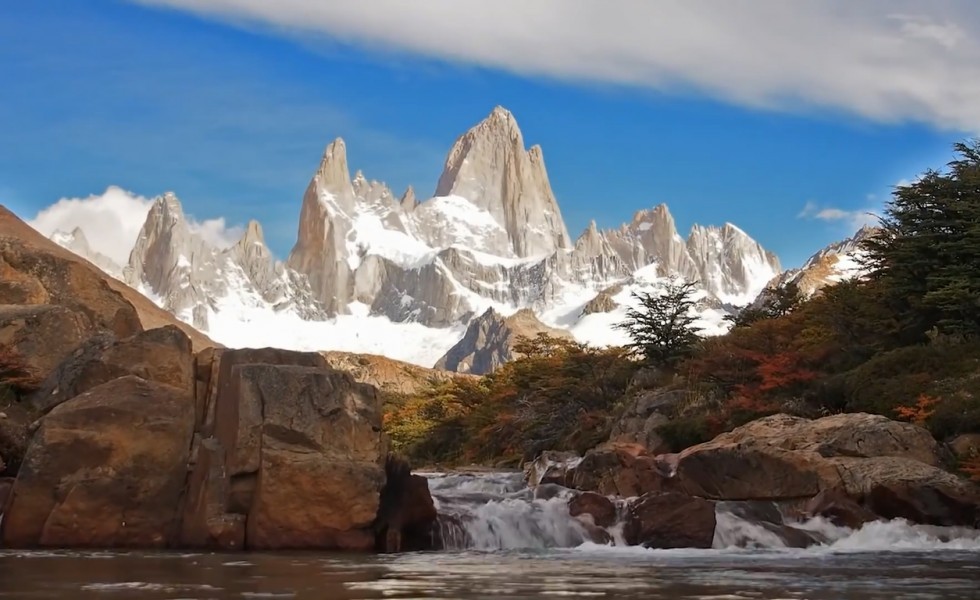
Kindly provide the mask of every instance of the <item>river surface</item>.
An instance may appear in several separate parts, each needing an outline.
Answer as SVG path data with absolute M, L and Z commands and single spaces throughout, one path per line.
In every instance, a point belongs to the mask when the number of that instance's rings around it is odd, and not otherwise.
M 580 522 L 567 516 L 566 498 L 553 492 L 535 497 L 515 474 L 487 474 L 479 476 L 432 476 L 429 484 L 445 522 L 443 531 L 453 551 L 364 556 L 313 553 L 235 554 L 134 552 L 0 551 L 0 598 L 74 599 L 103 598 L 189 599 L 318 598 L 333 600 L 380 598 L 537 598 L 556 597 L 743 600 L 754 599 L 980 599 L 980 531 L 909 526 L 905 522 L 874 523 L 856 532 L 815 521 L 804 526 L 827 537 L 827 543 L 806 549 L 785 548 L 766 531 L 733 516 L 719 513 L 714 550 L 654 550 L 616 545 L 617 529 L 609 528 L 610 544 L 594 544 Z

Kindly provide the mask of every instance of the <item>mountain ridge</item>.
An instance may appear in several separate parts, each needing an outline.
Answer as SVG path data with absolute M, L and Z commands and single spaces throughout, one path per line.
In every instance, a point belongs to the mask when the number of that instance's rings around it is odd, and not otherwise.
M 419 337 L 433 343 L 441 330 L 458 334 L 473 318 L 491 309 L 505 316 L 528 308 L 549 327 L 567 330 L 580 341 L 591 342 L 598 320 L 615 318 L 633 290 L 658 286 L 673 276 L 701 282 L 706 317 L 717 330 L 722 312 L 749 302 L 782 271 L 778 258 L 735 225 L 709 226 L 693 225 L 686 239 L 681 236 L 666 204 L 635 211 L 632 220 L 615 228 L 599 229 L 593 220 L 575 240 L 570 237 L 551 187 L 540 146 L 526 148 L 517 121 L 509 111 L 498 106 L 482 121 L 458 137 L 450 149 L 433 197 L 420 200 L 411 185 L 398 197 L 384 183 L 369 179 L 358 169 L 351 178 L 345 140 L 337 138 L 327 145 L 302 197 L 296 243 L 284 261 L 277 261 L 265 244 L 260 223 L 251 221 L 239 241 L 228 248 L 212 247 L 188 227 L 178 198 L 170 192 L 154 200 L 122 278 L 185 321 L 207 331 L 234 331 L 236 323 L 271 323 L 274 317 L 297 323 L 344 322 L 367 318 L 408 326 L 417 323 Z M 611 312 L 584 314 L 582 309 L 600 293 L 617 285 L 623 286 Z M 350 350 L 347 340 L 326 339 L 315 350 Z M 452 345 L 447 341 L 425 353 L 441 357 Z

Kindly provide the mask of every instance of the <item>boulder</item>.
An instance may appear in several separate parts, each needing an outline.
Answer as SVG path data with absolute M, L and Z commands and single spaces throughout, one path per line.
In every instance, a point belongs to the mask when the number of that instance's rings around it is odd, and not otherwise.
M 540 485 L 555 484 L 565 487 L 571 487 L 571 472 L 579 463 L 583 459 L 574 452 L 552 451 L 544 451 L 533 460 L 524 464 L 523 469 L 525 479 L 530 487 L 534 488 Z
M 30 396 L 29 403 L 35 411 L 43 413 L 82 392 L 122 376 L 135 375 L 147 380 L 165 384 L 184 390 L 189 397 L 195 394 L 194 371 L 194 359 L 190 338 L 174 325 L 143 331 L 124 340 L 117 340 L 108 331 L 91 337 L 74 350 L 70 356 L 57 367 L 42 384 L 39 390 Z
M 670 489 L 710 498 L 728 500 L 786 500 L 812 497 L 824 489 L 842 487 L 851 495 L 859 488 L 865 489 L 871 484 L 857 480 L 873 475 L 873 469 L 862 467 L 864 460 L 896 459 L 889 465 L 907 464 L 909 469 L 921 473 L 943 472 L 937 467 L 941 464 L 939 446 L 927 431 L 914 425 L 892 421 L 878 415 L 858 414 L 842 414 L 815 420 L 779 415 L 763 418 L 719 436 L 713 440 L 687 449 L 678 455 Z M 919 464 L 932 470 L 920 469 Z
M 668 452 L 670 448 L 656 430 L 670 421 L 669 416 L 675 407 L 686 398 L 687 393 L 684 389 L 672 391 L 643 391 L 635 395 L 612 427 L 609 441 L 615 443 L 640 444 L 652 455 Z
M 644 447 L 634 444 L 605 444 L 586 453 L 581 461 L 572 471 L 572 486 L 576 489 L 584 491 L 593 491 L 603 495 L 612 495 L 624 497 L 638 496 L 644 493 L 663 490 L 666 475 L 660 461 L 647 453 Z
M 594 524 L 600 527 L 609 527 L 615 524 L 617 519 L 617 510 L 615 505 L 608 497 L 592 492 L 583 492 L 571 499 L 569 503 L 569 514 L 574 517 L 578 517 L 584 515 L 590 516 Z
M 910 424 L 894 422 L 880 416 L 861 414 L 843 414 L 812 421 L 781 415 L 763 418 L 680 453 L 664 484 L 665 489 L 717 500 L 805 501 L 827 490 L 838 490 L 886 519 L 900 514 L 918 523 L 947 523 L 971 525 L 980 497 L 977 487 L 941 469 L 941 453 L 938 445 L 925 430 Z M 879 500 L 873 501 L 873 492 Z
M 184 545 L 219 548 L 244 545 L 246 549 L 305 549 L 369 550 L 375 546 L 374 526 L 385 480 L 383 465 L 387 444 L 381 432 L 381 409 L 375 388 L 355 382 L 350 375 L 326 367 L 323 358 L 316 354 L 263 349 L 209 351 L 198 356 L 196 375 L 204 400 L 198 406 L 200 421 L 181 537 Z
M 804 504 L 802 511 L 804 517 L 822 517 L 827 519 L 835 525 L 859 530 L 864 524 L 878 519 L 876 515 L 839 489 L 825 489 Z
M 177 544 L 181 496 L 186 476 L 188 454 L 194 425 L 191 397 L 183 390 L 128 375 L 92 389 L 55 408 L 43 420 L 30 445 L 9 499 L 0 534 L 7 547 L 163 548 Z
M 970 433 L 960 435 L 949 442 L 950 449 L 959 460 L 964 460 L 976 457 L 980 457 L 980 433 Z
M 380 507 L 375 527 L 377 537 L 376 548 L 384 552 L 414 551 L 431 550 L 435 549 L 436 539 L 435 529 L 438 515 L 425 477 L 412 474 L 409 464 L 404 460 L 390 455 L 385 466 L 386 482 L 381 494 Z
M 626 541 L 631 545 L 642 545 L 649 548 L 712 548 L 716 523 L 715 504 L 708 500 L 672 492 L 652 492 L 642 496 L 630 504 L 624 534 Z
M 27 366 L 40 378 L 44 378 L 60 364 L 86 339 L 97 332 L 91 321 L 81 312 L 57 305 L 28 305 L 22 306 L 0 305 L 0 344 L 13 348 L 24 360 Z

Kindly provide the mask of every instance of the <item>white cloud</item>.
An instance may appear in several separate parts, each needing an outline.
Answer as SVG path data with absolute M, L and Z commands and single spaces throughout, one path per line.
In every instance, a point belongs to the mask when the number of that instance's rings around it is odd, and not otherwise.
M 227 226 L 224 216 L 219 218 L 206 220 L 201 222 L 197 222 L 192 219 L 187 220 L 191 231 L 198 234 L 207 242 L 211 245 L 223 249 L 229 247 L 236 243 L 243 235 L 246 231 L 242 225 Z
M 110 258 L 118 265 L 125 265 L 154 200 L 111 185 L 100 195 L 91 195 L 85 198 L 62 198 L 52 205 L 42 210 L 28 223 L 42 234 L 49 237 L 57 230 L 69 232 L 78 226 L 82 229 L 92 249 Z M 200 222 L 188 217 L 188 227 L 213 245 L 224 248 L 231 245 L 239 239 L 245 230 L 240 226 L 227 226 L 224 218 L 211 219 Z
M 242 24 L 268 26 L 273 33 L 320 34 L 376 50 L 395 50 L 457 63 L 497 68 L 526 75 L 639 86 L 661 90 L 694 88 L 715 97 L 750 106 L 796 110 L 809 106 L 842 111 L 881 121 L 913 120 L 953 129 L 980 131 L 980 6 L 973 0 L 952 0 L 926 3 L 913 0 L 828 0 L 820 2 L 686 0 L 655 2 L 642 0 L 497 0 L 493 2 L 362 0 L 132 0 L 141 3 L 181 9 Z
M 71 232 L 76 226 L 81 228 L 93 250 L 105 255 L 119 265 L 126 265 L 129 255 L 153 201 L 111 185 L 102 195 L 91 195 L 86 198 L 62 198 L 52 205 L 42 210 L 28 223 L 45 236 L 50 236 L 56 230 Z
M 849 229 L 855 230 L 867 225 L 877 225 L 880 213 L 880 209 L 876 207 L 856 210 L 847 210 L 835 207 L 823 206 L 809 200 L 798 215 L 798 219 L 819 220 L 834 223 L 842 223 Z

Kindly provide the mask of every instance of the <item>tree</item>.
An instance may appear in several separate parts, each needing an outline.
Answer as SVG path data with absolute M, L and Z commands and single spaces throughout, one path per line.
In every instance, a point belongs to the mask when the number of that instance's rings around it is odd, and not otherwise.
M 760 305 L 748 305 L 736 314 L 726 315 L 725 320 L 732 322 L 734 327 L 747 327 L 761 320 L 777 318 L 788 314 L 797 309 L 805 300 L 796 282 L 790 281 L 784 285 L 765 290 Z
M 906 338 L 922 338 L 933 329 L 945 334 L 971 336 L 980 333 L 980 271 L 976 267 L 980 262 L 980 140 L 969 143 L 958 143 L 953 147 L 960 158 L 949 163 L 947 172 L 930 170 L 914 183 L 896 188 L 882 220 L 883 233 L 865 241 L 873 276 L 888 290 L 888 304 L 900 315 L 902 331 Z
M 633 341 L 626 346 L 650 364 L 669 367 L 692 354 L 700 342 L 699 332 L 701 328 L 694 325 L 696 318 L 693 313 L 696 284 L 692 282 L 677 283 L 673 282 L 667 284 L 658 296 L 647 292 L 634 292 L 632 297 L 640 303 L 638 308 L 631 307 L 627 309 L 627 319 L 615 327 L 627 332 Z

